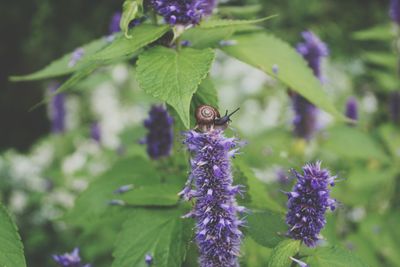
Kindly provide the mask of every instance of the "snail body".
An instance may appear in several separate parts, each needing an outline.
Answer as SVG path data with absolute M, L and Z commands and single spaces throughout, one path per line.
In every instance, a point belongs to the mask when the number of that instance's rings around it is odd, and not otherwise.
M 224 130 L 228 127 L 229 122 L 231 121 L 230 118 L 235 112 L 239 110 L 239 108 L 237 109 L 233 112 L 229 114 L 227 110 L 223 118 L 221 118 L 219 111 L 215 108 L 209 105 L 201 105 L 196 108 L 195 115 L 196 121 L 197 123 L 195 129 L 197 129 L 201 131 L 202 132 L 206 132 L 211 131 L 215 129 Z

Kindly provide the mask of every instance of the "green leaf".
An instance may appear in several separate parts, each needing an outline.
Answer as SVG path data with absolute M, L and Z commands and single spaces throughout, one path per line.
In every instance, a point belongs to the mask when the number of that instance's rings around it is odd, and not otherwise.
M 268 265 L 270 267 L 284 267 L 291 266 L 292 260 L 289 258 L 291 257 L 298 253 L 300 246 L 300 242 L 301 241 L 288 239 L 281 242 L 274 248 Z
M 246 179 L 246 195 L 249 195 L 250 201 L 247 205 L 252 208 L 259 209 L 267 209 L 275 212 L 282 213 L 284 212 L 284 209 L 271 197 L 266 189 L 266 185 L 255 177 L 251 169 L 241 160 L 235 158 L 234 162 L 234 166 L 238 168 L 239 175 L 243 175 Z
M 353 127 L 337 126 L 329 129 L 329 137 L 327 141 L 323 144 L 323 148 L 334 154 L 338 156 L 349 158 L 363 159 L 366 160 L 371 159 L 375 159 L 381 161 L 387 161 L 388 157 L 382 149 L 381 147 L 372 137 L 358 129 Z
M 397 60 L 396 57 L 394 57 L 392 53 L 386 52 L 378 52 L 374 51 L 376 52 L 368 52 L 363 54 L 362 57 L 368 62 L 377 65 L 389 68 L 390 69 L 395 69 L 397 64 Z
M 127 58 L 136 54 L 140 49 L 156 40 L 169 30 L 168 26 L 141 25 L 129 30 L 130 34 L 135 38 L 129 39 L 118 33 L 110 45 L 104 37 L 87 45 L 83 46 L 85 52 L 83 57 L 79 60 L 75 66 L 70 68 L 68 65 L 72 52 L 55 61 L 43 69 L 31 74 L 23 76 L 15 76 L 11 77 L 11 81 L 23 81 L 44 79 L 68 74 L 85 69 L 96 69 L 99 65 L 108 64 L 114 60 L 119 60 Z
M 174 173 L 166 174 L 163 172 L 159 172 L 151 162 L 136 156 L 119 160 L 113 167 L 94 181 L 89 186 L 78 198 L 75 203 L 73 210 L 67 215 L 67 219 L 78 225 L 89 225 L 109 210 L 108 201 L 115 199 L 125 199 L 129 205 L 144 206 L 172 206 L 176 204 L 178 200 L 177 193 L 180 191 L 186 177 L 183 175 Z M 113 192 L 123 185 L 133 185 L 133 189 L 123 194 L 116 194 Z
M 364 41 L 390 41 L 394 38 L 394 33 L 393 33 L 390 25 L 388 24 L 383 24 L 385 25 L 380 25 L 364 30 L 358 31 L 353 33 L 353 37 L 355 40 Z
M 190 108 L 191 120 L 191 127 L 192 129 L 195 125 L 195 116 L 194 118 L 195 110 L 196 108 L 201 105 L 210 105 L 214 107 L 218 107 L 218 95 L 215 87 L 211 79 L 209 77 L 205 79 L 204 79 L 202 83 L 200 84 L 198 89 L 194 95 L 192 99 Z
M 338 247 L 330 247 L 328 248 L 318 248 L 312 250 L 313 254 L 301 260 L 305 262 L 310 266 L 315 267 L 327 267 L 325 266 L 334 267 L 366 267 L 366 265 L 357 257 L 351 252 L 342 248 Z
M 213 28 L 231 26 L 237 26 L 249 24 L 254 24 L 266 21 L 273 18 L 277 17 L 279 15 L 272 15 L 267 17 L 259 19 L 249 20 L 230 20 L 226 19 L 210 20 L 203 21 L 199 26 L 201 28 L 205 28 L 205 29 L 209 28 Z
M 23 249 L 23 245 L 16 226 L 12 220 L 6 209 L 0 204 L 0 258 L 0 267 L 21 267 L 26 266 Z
M 120 27 L 122 32 L 124 32 L 125 37 L 130 39 L 131 37 L 132 39 L 132 35 L 129 35 L 128 30 L 129 32 L 129 23 L 136 18 L 139 12 L 139 8 L 141 7 L 140 2 L 139 4 L 137 0 L 125 0 L 123 4 L 123 10 L 120 22 Z
M 119 267 L 146 267 L 145 258 L 145 254 L 150 254 L 153 258 L 153 265 L 159 267 L 174 267 L 181 266 L 186 254 L 186 249 L 191 237 L 192 221 L 187 219 L 182 219 L 181 216 L 184 215 L 184 211 L 180 209 L 166 210 L 153 210 L 134 210 L 131 215 L 124 223 L 123 228 L 118 237 L 113 255 L 115 259 L 112 266 Z
M 199 50 L 188 48 L 177 51 L 163 47 L 154 47 L 139 56 L 137 71 L 137 78 L 140 86 L 143 90 L 156 98 L 165 101 L 175 109 L 180 117 L 186 128 L 190 128 L 190 119 L 189 110 L 192 97 L 201 82 L 207 75 L 214 59 L 214 51 L 210 49 Z
M 254 33 L 250 34 L 236 35 L 233 39 L 238 43 L 235 45 L 222 47 L 221 49 L 228 54 L 263 71 L 268 74 L 276 78 L 320 108 L 323 109 L 337 118 L 343 120 L 347 120 L 343 114 L 337 110 L 323 90 L 320 81 L 315 77 L 305 61 L 293 48 L 283 41 L 270 34 L 262 33 Z M 278 74 L 273 73 L 274 66 L 278 66 Z
M 58 59 L 52 62 L 48 65 L 42 69 L 34 73 L 22 76 L 14 76 L 10 77 L 10 81 L 28 81 L 44 79 L 51 78 L 55 77 L 69 74 L 81 69 L 81 68 L 86 66 L 89 58 L 95 53 L 108 45 L 107 39 L 103 37 L 83 46 L 84 53 L 83 57 L 79 60 L 75 66 L 71 67 L 68 66 L 73 52 L 69 53 Z
M 391 154 L 391 155 L 395 160 L 400 162 L 400 132 L 399 128 L 391 124 L 385 124 L 380 127 L 379 132 L 382 138 Z
M 248 218 L 248 233 L 252 239 L 261 245 L 267 247 L 271 248 L 275 246 L 280 242 L 285 239 L 285 235 L 287 231 L 287 226 L 285 222 L 282 214 L 267 210 L 261 211 L 255 211 L 250 214 Z

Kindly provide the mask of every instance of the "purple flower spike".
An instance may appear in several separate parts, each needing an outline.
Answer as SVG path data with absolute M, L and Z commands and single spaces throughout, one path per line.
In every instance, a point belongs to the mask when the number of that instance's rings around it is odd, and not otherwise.
M 390 94 L 389 104 L 389 108 L 390 114 L 391 119 L 395 124 L 400 125 L 400 91 L 396 92 L 394 92 Z
M 238 140 L 231 138 L 226 138 L 221 131 L 216 130 L 204 133 L 199 133 L 193 130 L 184 133 L 186 138 L 184 142 L 193 156 L 191 163 L 191 173 L 185 188 L 180 194 L 187 200 L 194 198 L 196 199 L 194 210 L 184 217 L 193 217 L 197 220 L 196 227 L 196 240 L 199 248 L 200 256 L 199 262 L 201 267 L 212 267 L 219 266 L 234 267 L 238 266 L 238 262 L 237 257 L 239 256 L 242 233 L 239 228 L 244 222 L 239 219 L 237 213 L 245 211 L 245 208 L 237 205 L 235 198 L 236 194 L 241 193 L 241 186 L 233 186 L 230 157 L 234 156 L 230 153 L 238 144 Z M 195 188 L 191 188 L 194 181 Z
M 322 58 L 329 55 L 329 51 L 326 44 L 319 39 L 312 31 L 306 31 L 301 33 L 304 40 L 304 42 L 297 45 L 297 50 L 304 58 L 308 63 L 309 67 L 313 70 L 315 76 L 322 80 L 321 73 L 321 62 Z
M 153 262 L 153 258 L 150 254 L 146 254 L 145 257 L 145 263 L 149 266 L 151 266 Z
M 173 140 L 173 118 L 169 114 L 166 109 L 162 106 L 152 106 L 152 107 L 149 113 L 149 119 L 145 120 L 144 125 L 148 130 L 146 138 L 141 142 L 147 144 L 147 152 L 149 156 L 153 159 L 159 159 L 160 157 L 169 156 L 171 152 L 172 148 Z
M 346 114 L 345 112 L 346 117 L 347 117 L 355 121 L 359 120 L 358 119 L 358 108 L 357 101 L 354 97 L 350 97 L 347 101 L 346 106 Z
M 79 255 L 79 248 L 75 248 L 71 253 L 66 253 L 62 255 L 53 255 L 53 258 L 60 266 L 65 267 L 91 267 L 91 265 L 89 264 L 84 265 L 81 263 L 81 259 Z
M 217 0 L 149 0 L 154 9 L 159 15 L 163 16 L 166 23 L 173 25 L 195 25 L 199 23 L 203 17 L 211 15 L 212 12 L 216 5 Z
M 52 128 L 52 132 L 57 134 L 59 133 L 63 133 L 65 130 L 65 118 L 66 114 L 65 101 L 65 96 L 62 92 L 53 96 L 49 106 L 49 114 L 51 121 Z M 48 90 L 50 95 L 54 94 L 57 90 L 59 86 L 59 84 L 55 82 L 53 82 L 49 85 Z
M 115 12 L 112 17 L 109 26 L 109 34 L 114 34 L 112 33 L 120 32 L 120 24 L 121 16 L 122 16 L 121 12 Z
M 317 123 L 318 109 L 306 99 L 297 94 L 293 94 L 292 100 L 295 113 L 294 124 L 294 132 L 296 136 L 309 140 L 312 138 L 317 129 Z M 321 58 L 328 56 L 329 52 L 327 46 L 315 34 L 310 31 L 306 31 L 301 34 L 305 42 L 297 44 L 297 50 L 308 63 L 309 67 L 313 70 L 315 76 L 321 80 L 322 80 L 321 73 Z
M 95 122 L 91 124 L 90 133 L 92 139 L 99 143 L 101 142 L 101 131 L 100 124 L 97 122 Z
M 314 164 L 308 164 L 303 167 L 303 176 L 295 171 L 293 172 L 298 180 L 291 192 L 287 193 L 288 199 L 287 207 L 289 208 L 286 217 L 286 222 L 289 227 L 288 235 L 293 239 L 300 240 L 309 247 L 314 247 L 319 239 L 319 234 L 326 223 L 325 213 L 328 208 L 334 211 L 335 207 L 336 201 L 330 197 L 330 191 L 329 186 L 334 186 L 335 176 L 331 176 L 328 170 L 324 169 L 321 169 L 321 161 Z
M 306 139 L 307 140 L 311 140 L 317 130 L 317 119 L 319 111 L 317 107 L 316 107 L 303 97 L 295 93 L 292 97 L 293 108 L 295 113 L 295 117 L 293 121 L 294 128 L 294 132 L 295 136 Z
M 393 21 L 399 25 L 400 25 L 400 0 L 391 0 L 390 4 L 390 8 L 389 13 L 390 17 Z
M 73 67 L 77 64 L 80 59 L 84 56 L 85 52 L 84 48 L 78 47 L 72 53 L 70 60 L 68 64 L 68 67 L 72 68 Z

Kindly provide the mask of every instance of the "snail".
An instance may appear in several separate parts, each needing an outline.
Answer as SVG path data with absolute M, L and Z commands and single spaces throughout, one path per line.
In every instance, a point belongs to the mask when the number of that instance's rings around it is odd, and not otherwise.
M 215 129 L 219 129 L 223 130 L 227 128 L 228 124 L 231 120 L 230 119 L 231 116 L 239 110 L 239 108 L 229 114 L 227 110 L 226 111 L 225 115 L 221 118 L 219 111 L 215 108 L 211 106 L 207 105 L 201 105 L 196 108 L 195 115 L 196 120 L 197 124 L 195 128 L 195 129 L 199 129 L 200 131 L 205 132 L 211 131 Z

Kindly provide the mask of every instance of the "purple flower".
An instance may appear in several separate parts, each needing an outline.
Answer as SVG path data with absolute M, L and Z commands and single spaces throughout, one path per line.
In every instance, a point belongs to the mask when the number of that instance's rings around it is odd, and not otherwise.
M 142 142 L 147 144 L 147 152 L 149 156 L 153 159 L 157 159 L 161 157 L 168 156 L 170 155 L 172 149 L 173 139 L 173 118 L 169 114 L 167 110 L 163 106 L 159 106 L 153 105 L 149 113 L 149 118 L 144 121 L 144 125 L 148 130 L 146 137 Z
M 149 0 L 154 9 L 159 15 L 163 16 L 165 20 L 168 24 L 175 25 L 185 25 L 198 24 L 202 18 L 211 14 L 213 10 L 216 5 L 217 0 Z
M 400 25 L 400 0 L 391 0 L 390 4 L 390 8 L 389 13 L 391 19 L 396 23 Z
M 393 92 L 390 94 L 389 105 L 390 116 L 393 123 L 398 124 L 400 125 L 400 91 L 396 91 L 398 92 Z
M 238 143 L 237 139 L 224 137 L 222 131 L 216 130 L 210 132 L 200 133 L 192 130 L 184 133 L 186 138 L 184 142 L 193 156 L 191 163 L 191 173 L 185 188 L 180 194 L 187 200 L 195 198 L 196 202 L 193 211 L 184 217 L 193 217 L 197 220 L 196 227 L 196 240 L 199 248 L 200 256 L 199 262 L 201 267 L 210 267 L 219 266 L 234 267 L 238 266 L 238 262 L 237 257 L 239 256 L 242 233 L 238 228 L 244 224 L 242 220 L 238 219 L 237 213 L 245 211 L 244 207 L 238 206 L 235 199 L 236 194 L 241 193 L 241 186 L 233 186 L 230 158 L 236 154 L 238 149 L 235 149 Z M 192 186 L 193 181 L 195 185 L 194 190 Z
M 311 140 L 315 133 L 318 127 L 317 126 L 318 108 L 316 107 L 303 97 L 301 95 L 295 94 L 292 97 L 293 108 L 295 113 L 295 116 L 293 122 L 294 128 L 294 132 L 295 136 L 306 139 L 307 140 Z
M 330 193 L 329 186 L 334 186 L 334 181 L 336 177 L 330 175 L 329 171 L 325 169 L 321 169 L 321 161 L 314 164 L 306 164 L 303 168 L 303 175 L 300 174 L 293 170 L 295 175 L 298 180 L 291 192 L 287 193 L 288 199 L 287 207 L 289 208 L 286 217 L 286 222 L 290 228 L 288 234 L 292 239 L 300 240 L 310 247 L 314 247 L 319 239 L 319 234 L 326 223 L 325 213 L 328 208 L 334 211 L 336 201 L 330 197 Z
M 355 121 L 359 120 L 358 119 L 358 111 L 357 100 L 353 97 L 351 97 L 347 100 L 346 105 L 346 111 L 345 113 L 346 117 L 347 117 Z
M 81 263 L 81 259 L 79 255 L 79 248 L 75 248 L 71 253 L 66 253 L 62 255 L 53 255 L 53 258 L 60 266 L 65 267 L 91 267 L 91 265 L 89 264 L 84 265 Z
M 100 124 L 97 122 L 93 122 L 91 125 L 90 132 L 91 138 L 97 142 L 98 143 L 102 142 L 101 141 L 101 131 Z
M 294 132 L 296 136 L 309 140 L 310 140 L 317 129 L 317 123 L 318 109 L 305 98 L 297 94 L 293 94 L 292 99 L 295 114 L 294 122 Z M 322 79 L 320 66 L 322 57 L 326 57 L 329 53 L 326 44 L 321 41 L 315 34 L 310 31 L 304 31 L 302 36 L 305 42 L 297 44 L 297 50 L 308 63 L 309 67 L 313 70 L 315 76 L 321 80 Z
M 79 47 L 72 52 L 69 63 L 68 62 L 68 67 L 74 67 L 78 62 L 84 56 L 85 52 L 83 48 Z
M 153 262 L 153 258 L 150 254 L 146 254 L 145 257 L 145 263 L 149 266 L 151 266 Z
M 121 12 L 115 12 L 112 17 L 109 26 L 109 34 L 114 34 L 112 33 L 120 32 L 120 24 L 121 16 L 122 16 Z
M 51 101 L 49 105 L 49 116 L 51 120 L 51 124 L 52 132 L 55 133 L 63 133 L 65 130 L 65 118 L 66 114 L 65 101 L 65 96 L 62 92 L 53 96 Z M 55 82 L 53 82 L 49 85 L 48 90 L 50 95 L 51 95 L 55 94 L 59 86 L 59 84 Z
M 308 63 L 309 67 L 313 70 L 315 76 L 321 79 L 321 62 L 322 58 L 328 56 L 329 52 L 326 44 L 319 39 L 313 32 L 309 31 L 305 31 L 301 33 L 305 42 L 297 44 L 297 50 L 304 58 Z

